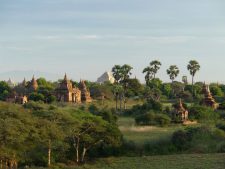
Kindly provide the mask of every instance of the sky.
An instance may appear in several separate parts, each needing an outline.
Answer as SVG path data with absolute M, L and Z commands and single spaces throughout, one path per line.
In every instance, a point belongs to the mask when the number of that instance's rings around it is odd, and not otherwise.
M 166 69 L 171 65 L 177 65 L 180 70 L 180 76 L 176 79 L 180 82 L 182 75 L 187 75 L 191 79 L 187 70 L 187 65 L 190 60 L 196 60 L 201 64 L 201 69 L 196 76 L 196 81 L 217 82 L 225 82 L 225 0 L 105 0 L 0 0 L 0 73 L 21 71 L 44 72 L 57 75 L 61 78 L 66 72 L 70 78 L 75 80 L 84 79 L 94 81 L 102 74 L 106 71 L 110 71 L 114 64 L 129 64 L 133 67 L 132 74 L 144 82 L 144 76 L 141 71 L 152 61 L 156 59 L 162 61 L 162 66 L 157 76 L 164 81 L 169 81 L 169 77 L 166 73 Z

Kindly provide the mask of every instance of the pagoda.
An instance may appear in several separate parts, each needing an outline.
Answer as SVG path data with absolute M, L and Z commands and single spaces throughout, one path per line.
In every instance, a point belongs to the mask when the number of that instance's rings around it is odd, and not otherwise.
M 82 102 L 92 102 L 92 98 L 91 98 L 89 90 L 87 88 L 84 80 L 81 80 L 79 84 L 79 88 L 81 91 L 81 98 Z
M 35 92 L 36 92 L 38 88 L 38 84 L 34 76 L 33 76 L 31 81 L 29 82 L 28 86 L 28 90 L 30 93 Z M 25 81 L 22 82 L 25 83 Z
M 66 73 L 63 80 L 56 89 L 55 92 L 55 96 L 56 94 L 57 101 L 66 102 L 80 103 L 81 101 L 81 92 L 77 87 L 73 87 L 72 82 L 69 80 L 68 79 Z
M 179 103 L 175 108 L 175 109 L 172 114 L 172 117 L 173 121 L 180 122 L 184 123 L 184 122 L 188 120 L 188 112 L 184 107 L 182 102 L 180 98 Z
M 204 96 L 204 97 L 202 101 L 202 105 L 204 105 L 208 107 L 210 107 L 214 109 L 217 109 L 218 107 L 218 105 L 215 100 L 212 96 L 212 95 L 210 91 L 209 85 L 206 85 L 204 82 L 203 86 L 202 93 Z

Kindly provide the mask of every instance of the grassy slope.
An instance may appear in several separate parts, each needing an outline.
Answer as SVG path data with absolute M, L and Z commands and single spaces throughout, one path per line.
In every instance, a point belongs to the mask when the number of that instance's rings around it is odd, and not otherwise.
M 163 156 L 139 157 L 132 158 L 128 157 L 116 158 L 111 158 L 98 160 L 95 164 L 87 164 L 81 167 L 77 167 L 80 169 L 224 169 L 225 167 L 225 154 L 197 154 L 191 155 L 193 154 L 189 155 L 179 155 Z

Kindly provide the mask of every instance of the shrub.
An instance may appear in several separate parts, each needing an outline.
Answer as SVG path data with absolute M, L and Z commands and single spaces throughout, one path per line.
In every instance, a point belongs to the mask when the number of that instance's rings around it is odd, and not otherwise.
M 171 121 L 170 117 L 165 114 L 150 112 L 148 112 L 148 113 L 140 115 L 135 118 L 135 121 L 137 125 L 155 125 L 164 126 L 169 125 Z
M 39 102 L 30 101 L 22 106 L 26 109 L 39 110 L 43 110 L 44 108 L 43 104 Z
M 131 109 L 125 111 L 124 115 L 138 116 L 139 115 L 144 114 L 150 111 L 158 112 L 162 112 L 163 110 L 163 106 L 161 102 L 153 100 L 148 100 L 147 102 L 142 105 L 136 105 L 131 108 Z
M 190 140 L 190 138 L 188 134 L 183 130 L 179 130 L 175 132 L 174 133 L 172 137 L 172 142 L 176 147 L 179 151 L 181 151 L 185 150 L 189 147 L 188 143 Z
M 221 122 L 217 124 L 216 123 L 216 127 L 224 131 L 225 131 L 225 122 Z
M 222 152 L 225 141 L 225 135 L 224 131 L 207 126 L 202 126 L 198 127 L 191 127 L 184 130 L 175 131 L 172 137 L 172 142 L 176 147 L 178 151 L 192 153 L 211 153 Z
M 191 120 L 195 119 L 203 122 L 208 121 L 206 122 L 211 121 L 215 121 L 219 118 L 219 114 L 212 109 L 208 107 L 196 105 L 194 106 L 192 106 L 189 110 L 189 119 L 193 119 Z
M 39 93 L 31 93 L 30 97 L 29 95 L 29 100 L 36 101 L 45 101 L 44 95 Z
M 219 109 L 221 110 L 225 110 L 225 102 L 223 102 L 219 104 Z

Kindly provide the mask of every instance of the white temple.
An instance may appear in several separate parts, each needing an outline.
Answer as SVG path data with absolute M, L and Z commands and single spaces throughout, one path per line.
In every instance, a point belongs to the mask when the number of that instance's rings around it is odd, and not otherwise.
M 111 72 L 105 72 L 104 74 L 100 76 L 97 80 L 97 83 L 103 84 L 101 83 L 107 82 L 114 83 L 115 81 L 115 80 Z

